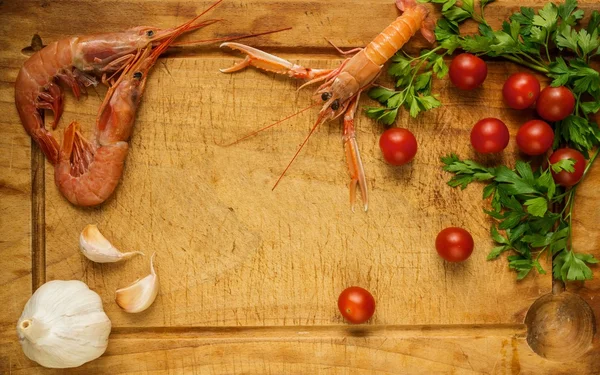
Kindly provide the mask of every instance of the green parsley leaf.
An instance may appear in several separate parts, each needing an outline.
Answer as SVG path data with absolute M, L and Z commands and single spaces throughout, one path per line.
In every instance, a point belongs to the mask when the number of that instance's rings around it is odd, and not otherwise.
M 578 46 L 579 40 L 579 35 L 577 31 L 567 24 L 563 24 L 560 28 L 559 32 L 556 38 L 556 43 L 558 47 L 562 50 L 563 48 L 567 48 L 571 50 L 576 53 L 579 53 Z
M 499 255 L 508 250 L 510 250 L 510 247 L 508 246 L 496 246 L 498 247 L 494 247 L 488 255 L 487 258 L 487 260 L 492 260 L 498 257 Z
M 425 111 L 435 108 L 440 107 L 441 103 L 438 99 L 433 96 L 429 95 L 424 95 L 426 96 L 417 96 L 416 99 L 418 102 L 420 108 Z
M 554 173 L 558 173 L 562 171 L 570 172 L 570 173 L 574 172 L 574 166 L 575 160 L 573 159 L 562 159 L 564 160 L 559 160 L 558 162 L 551 164 L 551 168 Z
M 495 226 L 492 225 L 490 230 L 492 239 L 498 243 L 501 244 L 509 244 L 509 243 L 508 239 L 502 236 L 498 231 Z
M 501 167 L 496 168 L 496 172 L 495 181 L 499 182 L 503 182 L 507 183 L 507 193 L 515 195 L 536 193 L 537 191 L 533 185 L 532 181 L 519 177 L 516 172 L 504 166 L 499 166 Z
M 547 2 L 543 9 L 539 10 L 538 14 L 533 16 L 533 25 L 542 27 L 548 30 L 548 32 L 552 31 L 555 29 L 558 19 L 558 10 L 556 6 L 552 2 Z
M 378 86 L 370 90 L 368 94 L 370 98 L 371 98 L 385 104 L 391 97 L 397 94 L 397 92 L 383 87 Z
M 598 112 L 600 109 L 600 100 L 592 102 L 580 102 L 580 107 L 582 110 L 584 114 L 592 114 Z
M 583 17 L 583 10 L 576 10 L 577 6 L 577 0 L 567 0 L 563 4 L 558 5 L 558 13 L 560 17 L 566 24 L 573 25 L 580 19 Z
M 534 259 L 532 263 L 533 263 L 534 267 L 535 267 L 539 274 L 546 274 L 546 272 L 541 265 L 537 259 Z
M 367 108 L 365 112 L 367 116 L 383 123 L 389 125 L 393 124 L 397 116 L 398 108 L 391 109 L 383 108 Z
M 514 21 L 518 22 L 522 27 L 521 31 L 522 35 L 526 36 L 530 35 L 531 30 L 533 21 L 533 18 L 535 14 L 534 9 L 526 7 L 521 7 L 519 12 L 515 13 L 509 18 L 511 22 Z
M 494 34 L 495 38 L 494 43 L 490 45 L 490 49 L 494 56 L 498 56 L 504 54 L 508 54 L 515 53 L 519 51 L 519 47 L 517 42 L 513 38 L 510 34 L 504 31 L 496 31 Z
M 553 87 L 564 85 L 573 87 L 572 91 L 576 94 L 589 92 L 592 96 L 597 97 L 600 95 L 600 73 L 592 68 L 581 58 L 577 58 L 569 61 L 569 67 L 562 57 L 558 57 L 555 62 L 549 64 L 550 72 L 547 74 L 555 80 L 551 83 Z
M 589 280 L 593 278 L 593 273 L 586 263 L 592 264 L 593 263 L 598 263 L 598 260 L 591 255 L 587 254 L 577 254 L 570 250 L 561 252 L 555 257 L 553 267 L 553 274 L 555 278 L 565 281 Z
M 434 72 L 439 80 L 443 78 L 448 74 L 449 70 L 449 66 L 445 63 L 442 55 L 435 55 L 437 56 L 433 62 L 432 66 L 433 70 L 433 74 Z
M 580 151 L 587 153 L 587 151 L 600 144 L 600 130 L 596 127 L 592 126 L 586 119 L 575 115 L 571 115 L 563 120 L 556 123 L 555 138 L 555 143 L 558 144 L 563 141 L 567 142 Z
M 411 98 L 406 100 L 407 105 L 408 103 L 410 116 L 414 118 L 415 117 L 421 112 L 421 108 L 419 107 L 418 102 L 413 95 L 409 97 Z
M 553 233 L 551 232 L 544 235 L 539 233 L 535 233 L 523 236 L 522 241 L 527 243 L 536 248 L 548 246 L 552 241 L 552 237 Z
M 429 72 L 423 73 L 417 76 L 414 85 L 415 90 L 418 91 L 424 91 L 428 92 L 431 90 L 432 76 L 433 73 L 430 70 Z
M 475 35 L 473 36 L 468 36 L 463 38 L 460 43 L 460 47 L 464 50 L 468 52 L 478 54 L 476 53 L 481 53 L 489 51 L 491 47 L 490 47 L 493 40 L 485 36 Z
M 582 51 L 583 55 L 586 56 L 593 52 L 593 50 L 597 49 L 600 45 L 600 40 L 598 37 L 598 29 L 593 30 L 593 31 L 590 35 L 585 29 L 581 29 L 578 34 L 579 37 L 577 42 Z
M 590 18 L 587 28 L 588 33 L 593 33 L 593 31 L 597 30 L 600 25 L 600 13 L 596 10 L 594 10 Z
M 545 42 L 547 32 L 546 29 L 540 27 L 534 26 L 529 30 L 531 31 L 530 36 L 530 41 L 537 44 L 544 44 Z
M 435 35 L 438 42 L 442 42 L 447 39 L 455 37 L 459 34 L 459 28 L 457 23 L 449 20 L 445 18 L 443 18 L 438 21 L 434 30 Z M 445 49 L 449 49 L 448 47 L 444 47 Z M 454 42 L 458 42 L 457 40 Z
M 487 199 L 488 198 L 494 194 L 496 189 L 496 185 L 494 184 L 489 184 L 485 186 L 483 190 L 483 199 Z
M 456 4 L 456 0 L 449 0 L 443 5 L 442 10 L 442 11 L 446 11 Z
M 470 13 L 471 17 L 474 12 L 474 0 L 462 0 L 462 4 L 461 8 Z
M 566 85 L 569 81 L 570 76 L 571 72 L 565 61 L 562 57 L 558 57 L 555 62 L 551 63 L 549 67 L 550 69 L 549 76 L 554 79 L 551 86 L 557 87 Z
M 474 181 L 484 181 L 492 179 L 494 175 L 492 170 L 484 167 L 477 163 L 469 160 L 463 161 L 460 160 L 457 155 L 451 154 L 450 156 L 440 158 L 445 165 L 443 168 L 445 171 L 452 172 L 456 174 L 448 183 L 451 187 L 461 186 L 462 189 L 466 189 L 467 185 Z
M 542 172 L 535 182 L 535 187 L 541 192 L 546 194 L 548 200 L 552 200 L 556 191 L 556 185 L 551 174 L 547 171 Z
M 534 216 L 543 217 L 548 209 L 548 202 L 545 197 L 537 197 L 535 198 L 529 199 L 524 202 L 524 205 L 527 206 L 527 212 Z
M 517 271 L 517 280 L 521 280 L 526 277 L 533 267 L 533 263 L 530 258 L 526 258 L 521 255 L 512 255 L 508 257 L 509 264 L 509 268 L 513 269 Z
M 442 12 L 443 16 L 447 19 L 451 21 L 459 23 L 471 17 L 472 14 L 460 7 L 455 6 L 451 6 L 448 10 Z

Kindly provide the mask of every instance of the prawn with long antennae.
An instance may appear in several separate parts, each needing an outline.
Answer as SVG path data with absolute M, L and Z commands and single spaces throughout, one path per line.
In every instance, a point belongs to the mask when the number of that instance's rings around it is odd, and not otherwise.
M 34 54 L 26 61 L 19 72 L 15 85 L 15 103 L 23 125 L 27 132 L 38 145 L 55 169 L 55 181 L 62 194 L 74 205 L 91 206 L 101 204 L 113 193 L 121 177 L 128 148 L 127 142 L 131 134 L 136 113 L 145 87 L 147 76 L 159 57 L 171 46 L 195 45 L 212 42 L 239 39 L 281 31 L 277 30 L 258 34 L 177 43 L 173 41 L 183 34 L 219 22 L 219 19 L 197 20 L 224 0 L 218 0 L 196 17 L 180 26 L 168 29 L 159 29 L 152 27 L 137 27 L 121 32 L 67 38 L 52 43 Z M 42 115 L 44 110 L 50 110 L 55 114 L 51 129 L 55 129 L 63 110 L 63 95 L 59 83 L 65 84 L 71 88 L 77 99 L 88 86 L 98 84 L 98 79 L 110 86 L 98 113 L 93 139 L 89 141 L 83 137 L 75 121 L 65 131 L 62 149 L 50 131 L 45 127 Z
M 363 49 L 359 48 L 344 52 L 336 48 L 342 54 L 356 54 L 342 62 L 340 66 L 334 69 L 313 69 L 297 65 L 278 57 L 240 43 L 223 43 L 220 47 L 229 47 L 247 54 L 245 59 L 232 67 L 220 70 L 225 73 L 232 73 L 251 66 L 267 71 L 287 75 L 293 78 L 309 80 L 299 88 L 315 83 L 323 82 L 314 95 L 322 106 L 317 120 L 273 187 L 277 186 L 317 127 L 324 122 L 343 116 L 343 142 L 351 180 L 349 185 L 351 206 L 354 211 L 357 187 L 359 187 L 365 212 L 368 208 L 368 190 L 363 166 L 357 144 L 354 123 L 354 118 L 360 94 L 371 86 L 381 72 L 384 63 L 388 60 L 420 29 L 424 37 L 430 42 L 434 43 L 433 23 L 428 17 L 428 10 L 422 5 L 415 4 L 415 0 L 396 0 L 396 6 L 404 12 Z M 233 143 L 252 136 L 281 122 L 281 121 L 253 132 Z

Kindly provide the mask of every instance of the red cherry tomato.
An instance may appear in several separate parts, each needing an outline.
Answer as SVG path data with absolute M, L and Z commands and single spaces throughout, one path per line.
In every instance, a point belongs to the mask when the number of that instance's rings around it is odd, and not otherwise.
M 462 53 L 455 57 L 452 61 L 449 68 L 449 76 L 452 83 L 461 90 L 471 90 L 480 86 L 485 80 L 487 76 L 487 65 L 482 59 L 474 55 L 467 53 Z
M 417 151 L 417 142 L 415 137 L 409 130 L 402 128 L 390 128 L 383 133 L 380 138 L 379 143 L 382 152 L 385 160 L 390 164 L 399 166 L 410 162 L 414 157 Z
M 464 229 L 457 227 L 449 227 L 444 229 L 437 235 L 435 244 L 438 254 L 444 259 L 450 262 L 460 262 L 466 260 L 472 253 L 474 246 L 474 242 L 470 233 Z
M 548 121 L 559 121 L 565 118 L 573 112 L 575 105 L 575 100 L 574 96 L 570 90 L 562 85 L 558 87 L 547 87 L 542 90 L 537 101 L 536 108 L 538 114 L 544 119 Z
M 524 153 L 530 155 L 539 155 L 543 154 L 552 146 L 554 139 L 554 133 L 551 127 L 546 122 L 539 120 L 531 120 L 522 125 L 517 134 L 516 139 L 519 149 Z
M 341 293 L 338 299 L 338 307 L 341 313 L 346 320 L 352 323 L 358 324 L 363 323 L 370 319 L 374 313 L 375 309 L 375 299 L 368 291 L 360 287 L 354 286 L 346 289 Z
M 511 75 L 506 81 L 503 86 L 503 97 L 508 106 L 514 109 L 524 109 L 529 107 L 536 102 L 540 93 L 540 84 L 536 77 L 531 74 L 523 72 L 519 72 Z
M 574 168 L 573 172 L 562 171 L 558 173 L 552 172 L 553 178 L 556 183 L 566 187 L 572 186 L 578 183 L 581 179 L 585 170 L 586 161 L 583 155 L 577 150 L 569 148 L 562 148 L 557 150 L 551 155 L 549 160 L 552 165 L 562 160 L 567 159 L 572 159 L 575 161 L 573 166 Z
M 470 137 L 471 143 L 477 152 L 482 153 L 498 153 L 505 149 L 509 142 L 510 136 L 507 126 L 500 120 L 496 118 L 484 118 L 476 123 L 472 129 Z

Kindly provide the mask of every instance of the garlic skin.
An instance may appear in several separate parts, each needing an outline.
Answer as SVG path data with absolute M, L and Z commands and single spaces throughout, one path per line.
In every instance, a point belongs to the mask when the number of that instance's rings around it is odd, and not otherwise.
M 55 280 L 46 283 L 36 290 L 27 303 L 17 324 L 17 332 L 25 355 L 30 359 L 45 367 L 52 368 L 69 368 L 76 367 L 95 359 L 102 355 L 106 350 L 111 329 L 111 323 L 103 308 L 101 299 L 98 294 L 88 288 L 85 283 L 75 280 L 67 281 Z
M 89 224 L 81 231 L 79 242 L 81 251 L 85 257 L 95 262 L 104 263 L 118 262 L 132 257 L 139 254 L 144 255 L 143 253 L 138 251 L 123 253 L 117 249 L 101 234 L 96 225 Z
M 116 290 L 116 302 L 125 312 L 132 313 L 137 313 L 146 310 L 154 301 L 158 293 L 159 285 L 158 277 L 154 270 L 153 261 L 155 254 L 153 254 L 150 261 L 151 273 L 145 277 L 136 281 L 127 287 Z

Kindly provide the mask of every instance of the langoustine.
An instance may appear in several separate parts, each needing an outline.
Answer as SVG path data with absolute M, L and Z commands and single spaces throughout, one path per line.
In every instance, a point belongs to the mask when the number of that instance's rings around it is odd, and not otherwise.
M 357 186 L 359 187 L 365 211 L 368 209 L 368 192 L 364 170 L 357 144 L 354 123 L 354 118 L 360 94 L 371 86 L 381 72 L 384 63 L 388 60 L 420 29 L 425 38 L 433 43 L 435 39 L 433 32 L 434 23 L 428 16 L 428 10 L 422 5 L 415 4 L 415 0 L 396 0 L 396 6 L 404 12 L 363 49 L 359 48 L 345 52 L 338 50 L 344 54 L 357 53 L 344 61 L 336 69 L 314 69 L 297 65 L 278 57 L 240 43 L 225 43 L 221 45 L 246 53 L 245 59 L 232 67 L 220 70 L 225 73 L 232 73 L 251 66 L 268 71 L 287 75 L 293 78 L 310 80 L 300 87 L 310 84 L 325 81 L 316 91 L 315 95 L 323 104 L 315 124 L 275 184 L 275 188 L 318 126 L 326 121 L 336 119 L 343 115 L 343 140 L 346 157 L 351 179 L 349 186 L 352 209 L 354 210 Z M 270 125 L 239 139 L 244 139 L 270 127 Z

